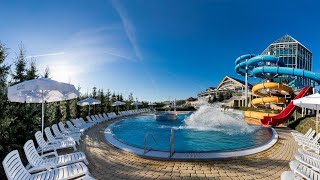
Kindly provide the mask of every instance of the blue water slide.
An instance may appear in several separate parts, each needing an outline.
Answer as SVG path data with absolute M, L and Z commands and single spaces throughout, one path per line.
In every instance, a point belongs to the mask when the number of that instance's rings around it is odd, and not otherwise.
M 248 54 L 240 56 L 236 59 L 235 64 L 236 64 L 235 69 L 236 72 L 241 75 L 245 75 L 246 69 L 247 66 L 247 70 L 248 76 L 253 76 L 252 71 L 255 67 L 263 66 L 267 65 L 268 66 L 284 66 L 284 63 L 277 57 L 269 55 L 259 55 Z
M 270 74 L 277 75 L 275 74 L 287 75 L 298 76 L 306 78 L 313 80 L 319 84 L 320 84 L 320 75 L 310 71 L 306 70 L 293 68 L 285 67 L 277 67 L 264 66 L 260 67 L 257 67 L 252 70 L 252 75 L 256 77 L 261 77 L 261 78 L 265 77 L 265 74 Z
M 265 78 L 268 76 L 274 76 L 278 74 L 281 75 L 287 75 L 298 76 L 306 78 L 313 80 L 319 84 L 320 84 L 320 75 L 310 71 L 306 70 L 286 67 L 282 67 L 285 66 L 284 62 L 280 60 L 280 58 L 275 56 L 269 55 L 261 55 L 247 54 L 239 57 L 235 60 L 235 71 L 239 74 L 241 75 L 245 75 L 247 69 L 248 76 L 258 77 L 261 78 Z

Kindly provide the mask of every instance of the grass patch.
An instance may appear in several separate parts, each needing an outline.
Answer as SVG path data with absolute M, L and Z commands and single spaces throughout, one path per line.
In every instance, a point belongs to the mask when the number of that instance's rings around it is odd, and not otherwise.
M 316 118 L 310 115 L 306 115 L 306 117 L 302 117 L 301 114 L 298 113 L 297 116 L 297 120 L 293 121 L 289 121 L 291 122 L 284 124 L 291 128 L 297 130 L 299 132 L 303 133 L 303 134 L 307 132 L 310 128 L 315 129 L 316 129 Z
M 280 110 L 275 110 L 267 108 L 263 108 L 247 107 L 241 107 L 237 108 L 234 109 L 236 109 L 244 111 L 254 111 L 259 112 L 272 113 L 276 114 L 280 113 Z

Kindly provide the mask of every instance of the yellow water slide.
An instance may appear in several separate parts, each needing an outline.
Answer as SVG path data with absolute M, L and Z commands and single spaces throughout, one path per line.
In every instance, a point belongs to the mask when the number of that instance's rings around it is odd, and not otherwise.
M 252 105 L 257 106 L 265 105 L 267 103 L 283 104 L 287 101 L 286 100 L 284 97 L 270 96 L 266 93 L 265 92 L 261 92 L 261 90 L 269 89 L 269 91 L 273 91 L 275 90 L 282 95 L 289 94 L 293 94 L 293 92 L 291 88 L 287 86 L 280 83 L 272 82 L 266 82 L 258 84 L 254 86 L 253 85 L 252 93 L 257 96 L 259 97 L 252 100 L 251 103 Z
M 262 106 L 268 103 L 281 104 L 282 104 L 286 103 L 286 99 L 284 97 L 280 97 L 273 95 L 269 96 L 269 95 L 270 94 L 265 91 L 261 91 L 263 90 L 267 90 L 270 92 L 274 92 L 271 94 L 278 94 L 282 96 L 286 94 L 292 94 L 294 93 L 291 88 L 287 86 L 280 83 L 272 82 L 264 82 L 253 86 L 252 91 L 253 94 L 259 97 L 252 100 L 251 103 L 254 106 Z M 264 116 L 275 116 L 276 114 L 267 113 L 261 112 L 250 111 L 246 111 L 245 110 L 244 115 L 250 123 L 255 124 L 260 124 L 260 119 L 263 119 Z

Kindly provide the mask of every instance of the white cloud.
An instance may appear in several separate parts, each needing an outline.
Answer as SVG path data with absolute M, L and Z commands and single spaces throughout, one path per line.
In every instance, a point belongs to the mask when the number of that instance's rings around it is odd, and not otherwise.
M 131 44 L 138 59 L 141 61 L 143 60 L 143 56 L 142 55 L 139 47 L 137 41 L 135 32 L 135 28 L 133 24 L 131 23 L 130 19 L 127 14 L 125 10 L 121 4 L 120 5 L 120 1 L 115 0 L 111 0 L 113 6 L 119 15 L 123 25 L 127 36 Z
M 28 56 L 25 58 L 35 58 L 42 57 L 53 56 L 57 56 L 65 54 L 64 52 L 54 52 L 56 53 L 52 53 L 40 54 Z

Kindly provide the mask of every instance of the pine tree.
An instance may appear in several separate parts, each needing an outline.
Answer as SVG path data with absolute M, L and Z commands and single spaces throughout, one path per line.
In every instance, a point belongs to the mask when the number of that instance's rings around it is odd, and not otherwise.
M 50 71 L 49 66 L 47 66 L 44 73 L 43 77 L 46 78 L 50 79 Z
M 32 59 L 30 63 L 30 65 L 28 69 L 26 71 L 26 80 L 29 80 L 34 79 L 39 77 L 38 73 L 37 75 L 38 71 L 36 65 L 35 59 Z
M 104 89 L 102 89 L 98 91 L 98 98 L 101 102 L 101 104 L 97 106 L 99 107 L 98 112 L 101 113 L 101 114 L 106 112 L 106 101 L 105 96 L 103 90 Z
M 75 108 L 74 107 L 75 111 L 75 117 L 78 118 L 76 117 L 81 117 L 81 110 L 80 106 L 77 105 L 77 102 L 80 101 L 80 94 L 76 99 L 73 104 L 74 104 Z M 78 90 L 80 93 L 81 88 L 82 87 L 78 86 Z
M 26 57 L 26 51 L 22 43 L 19 46 L 19 52 L 16 56 L 14 64 L 15 66 L 15 72 L 11 74 L 12 78 L 11 86 L 12 85 L 17 84 L 26 80 L 26 66 L 27 62 Z
M 4 64 L 6 58 L 8 54 L 7 53 L 7 49 L 4 44 L 3 45 L 0 41 L 0 143 L 0 159 L 2 159 L 5 155 L 5 154 L 11 150 L 12 135 L 11 131 L 12 127 L 11 125 L 12 119 L 8 118 L 7 114 L 8 110 L 8 104 L 6 92 L 7 84 L 7 79 L 9 72 L 10 66 Z
M 111 112 L 111 106 L 112 108 L 111 104 L 112 106 L 111 97 L 111 93 L 109 89 L 108 89 L 105 95 L 106 107 L 105 113 L 106 112 Z
M 215 94 L 214 94 L 212 98 L 212 102 L 216 102 L 217 100 L 217 98 Z
M 224 100 L 224 97 L 222 93 L 219 93 L 218 96 L 218 101 L 221 102 Z
M 37 107 L 35 107 L 39 104 L 33 104 L 33 105 L 25 103 L 12 103 L 12 101 L 8 107 L 9 111 L 8 116 L 11 120 L 11 125 L 12 127 L 9 136 L 14 137 L 11 143 L 15 145 L 19 150 L 24 142 L 28 139 L 32 138 L 35 131 L 40 130 L 40 120 L 38 116 Z M 11 80 L 10 84 L 13 85 L 23 82 L 27 79 L 26 73 L 27 71 L 26 66 L 27 62 L 26 57 L 26 51 L 23 45 L 21 43 L 19 46 L 19 52 L 16 56 L 14 62 L 14 66 L 15 64 L 14 70 L 11 74 Z
M 63 119 L 66 120 L 70 120 L 71 118 L 70 102 L 70 101 L 71 100 L 68 100 L 63 103 L 64 106 L 65 107 L 59 110 L 62 112 Z
M 126 104 L 127 108 L 127 109 L 131 109 L 135 108 L 131 105 L 134 101 L 133 93 L 130 93 L 128 97 L 128 100 Z

